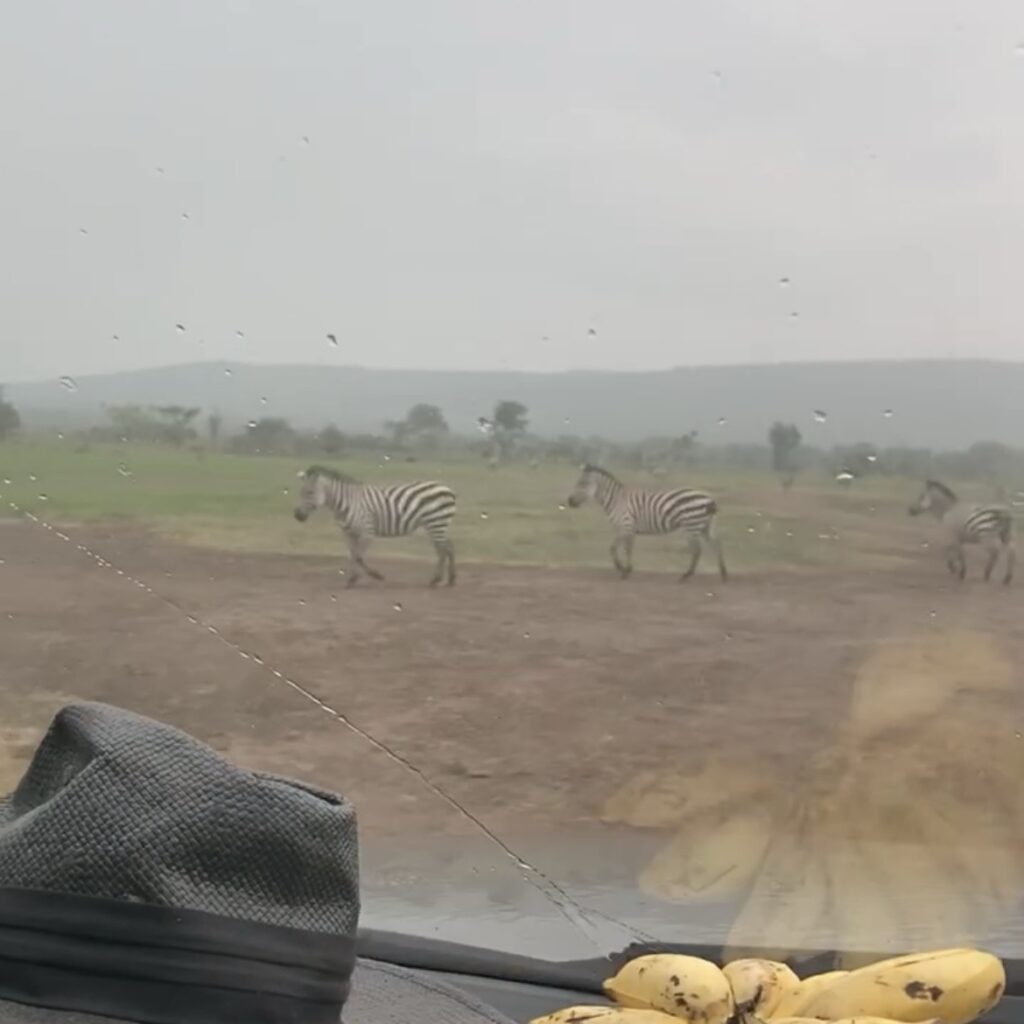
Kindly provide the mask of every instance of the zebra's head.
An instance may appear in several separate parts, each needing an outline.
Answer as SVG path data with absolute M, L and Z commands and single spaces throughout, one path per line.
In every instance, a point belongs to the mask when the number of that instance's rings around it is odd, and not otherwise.
M 567 500 L 569 507 L 576 508 L 587 501 L 595 498 L 600 470 L 589 462 L 582 466 L 580 475 L 574 487 Z
M 945 485 L 935 480 L 927 480 L 921 492 L 908 509 L 909 515 L 914 516 L 926 513 L 930 513 L 940 518 L 957 500 L 955 493 Z
M 325 475 L 318 466 L 312 466 L 301 474 L 300 497 L 299 503 L 294 510 L 294 518 L 300 522 L 305 522 L 315 510 L 325 504 L 326 500 Z

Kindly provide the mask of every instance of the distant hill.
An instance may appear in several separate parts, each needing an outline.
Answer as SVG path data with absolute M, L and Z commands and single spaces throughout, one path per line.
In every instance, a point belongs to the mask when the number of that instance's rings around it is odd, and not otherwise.
M 257 416 L 280 415 L 302 428 L 318 428 L 331 421 L 345 431 L 377 431 L 385 419 L 400 418 L 415 401 L 440 405 L 453 431 L 472 433 L 477 416 L 488 414 L 498 399 L 516 399 L 529 406 L 531 430 L 541 435 L 594 434 L 624 440 L 698 430 L 706 441 L 761 442 L 775 418 L 797 422 L 808 443 L 824 445 L 857 441 L 960 449 L 979 439 L 1024 446 L 1024 363 L 970 361 L 830 363 L 681 368 L 655 372 L 624 373 L 577 371 L 556 374 L 373 369 L 327 366 L 223 364 L 193 364 L 78 378 L 73 391 L 56 380 L 7 384 L 6 393 L 19 409 L 27 428 L 104 422 L 103 404 L 185 404 L 221 412 L 229 429 Z M 825 424 L 814 421 L 816 408 L 828 413 Z

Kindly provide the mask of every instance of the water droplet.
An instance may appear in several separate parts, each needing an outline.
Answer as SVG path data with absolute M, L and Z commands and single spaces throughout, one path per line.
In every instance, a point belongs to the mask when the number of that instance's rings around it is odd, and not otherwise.
M 528 631 L 523 633 L 523 638 L 525 639 L 529 639 L 531 635 Z
M 58 440 L 63 440 L 65 435 L 61 432 L 57 432 L 56 436 Z
M 224 370 L 224 374 L 227 378 L 232 376 L 232 370 L 229 368 L 225 368 Z
M 557 506 L 559 511 L 567 511 L 567 507 L 564 503 Z
M 711 599 L 715 598 L 716 594 L 712 591 L 708 591 L 706 592 L 705 593 L 705 597 Z
M 1024 738 L 1024 733 L 1023 735 L 1021 731 L 1015 731 L 1015 738 L 1020 739 Z
M 80 227 L 79 231 L 82 236 L 87 236 L 88 234 L 88 230 L 84 227 Z
M 391 456 L 387 454 L 386 453 L 383 457 L 383 462 L 387 462 L 391 461 Z
M 304 606 L 306 603 L 305 599 L 299 597 L 298 602 L 299 606 Z
M 39 493 L 37 496 L 39 501 L 48 501 L 48 495 L 44 493 Z
M 165 169 L 161 166 L 157 166 L 155 169 L 156 173 L 163 175 L 165 173 Z
M 282 491 L 283 496 L 284 495 L 288 495 L 289 493 L 289 489 L 285 487 Z
M 725 425 L 727 421 L 726 417 L 722 416 L 718 418 L 717 423 L 720 426 Z
M 824 410 L 816 409 L 813 412 L 813 417 L 817 423 L 825 423 L 827 420 L 827 414 Z
M 310 139 L 308 135 L 303 135 L 301 138 L 302 143 L 306 145 L 310 144 Z
M 747 528 L 747 532 L 750 533 L 755 533 L 755 527 L 751 526 Z
M 397 602 L 392 605 L 394 612 L 402 612 L 403 608 L 402 604 Z
M 789 277 L 784 276 L 779 278 L 778 282 L 779 286 L 784 288 L 789 286 L 791 282 Z
M 596 337 L 597 332 L 595 328 L 594 327 L 590 327 L 589 329 L 588 327 L 588 336 L 592 337 Z
M 119 335 L 117 334 L 113 334 L 112 336 L 112 340 L 116 341 L 114 342 L 119 342 L 120 340 Z
M 793 537 L 793 532 L 791 531 L 786 531 L 786 534 L 785 532 L 786 537 L 791 538 Z
M 563 420 L 564 425 L 570 425 L 571 421 L 570 417 L 566 416 Z
M 119 474 L 125 477 L 129 477 L 133 474 L 125 462 L 119 462 L 117 469 Z
M 11 482 L 10 478 L 4 478 L 3 481 L 4 484 L 9 486 L 10 484 L 11 486 Z
M 267 405 L 268 401 L 266 396 L 260 396 L 259 400 L 261 405 Z
M 929 613 L 930 617 L 934 619 L 935 618 L 937 617 L 937 611 L 933 609 Z
M 336 603 L 337 601 L 337 596 L 334 594 L 330 594 L 330 599 L 332 603 Z
M 190 219 L 190 215 L 187 211 L 183 211 L 181 215 L 183 220 L 188 220 Z
M 337 347 L 338 343 L 336 335 L 332 333 L 328 333 L 326 336 L 327 340 L 332 347 Z
M 791 311 L 788 317 L 792 320 L 798 319 L 800 315 L 798 311 Z
M 29 474 L 29 480 L 33 482 L 37 481 L 37 476 L 34 474 Z
M 480 512 L 480 518 L 485 520 L 488 519 L 488 513 L 484 512 Z
M 836 474 L 835 479 L 841 482 L 847 482 L 851 481 L 855 478 L 853 474 L 848 471 L 841 471 Z
M 186 329 L 182 323 L 176 323 L 175 328 L 178 333 L 184 333 Z
M 872 453 L 867 455 L 866 456 L 866 460 L 871 463 L 875 463 L 878 458 L 877 454 Z
M 59 379 L 59 383 L 61 387 L 70 392 L 77 391 L 79 386 L 75 379 L 69 376 L 61 376 Z
M 894 414 L 892 409 L 885 409 L 883 412 L 883 416 L 886 418 L 892 418 Z
M 1017 56 L 1024 56 L 1024 42 L 1020 42 L 1015 46 L 1014 51 Z
M 257 420 L 252 419 L 247 422 L 247 428 L 251 430 L 256 428 L 257 424 Z

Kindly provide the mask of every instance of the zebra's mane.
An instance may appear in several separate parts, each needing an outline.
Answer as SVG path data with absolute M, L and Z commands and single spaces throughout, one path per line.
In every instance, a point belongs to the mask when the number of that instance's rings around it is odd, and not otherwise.
M 926 481 L 926 488 L 936 490 L 942 494 L 948 499 L 953 502 L 958 501 L 956 494 L 948 486 L 937 480 L 931 479 Z
M 589 462 L 584 464 L 584 472 L 595 473 L 604 477 L 614 482 L 619 483 L 618 479 L 609 471 L 600 466 Z
M 310 478 L 318 476 L 346 483 L 357 483 L 358 481 L 351 476 L 340 472 L 332 468 L 321 465 L 312 465 L 307 469 L 305 474 L 307 478 Z

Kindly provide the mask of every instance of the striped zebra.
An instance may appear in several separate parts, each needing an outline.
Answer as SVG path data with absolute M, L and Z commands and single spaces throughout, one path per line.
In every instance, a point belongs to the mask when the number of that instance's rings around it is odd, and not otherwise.
M 613 563 L 622 578 L 627 578 L 632 571 L 632 555 L 635 537 L 639 535 L 664 534 L 680 530 L 686 535 L 690 554 L 690 563 L 679 579 L 684 581 L 694 573 L 705 544 L 715 552 L 722 581 L 728 578 L 720 540 L 715 536 L 714 527 L 717 505 L 712 496 L 699 491 L 683 489 L 633 489 L 625 486 L 607 470 L 587 462 L 582 468 L 582 472 L 568 500 L 569 507 L 577 508 L 589 499 L 601 506 L 612 525 L 615 535 L 610 551 Z
M 429 585 L 435 586 L 441 582 L 447 569 L 447 586 L 453 585 L 456 578 L 454 546 L 446 534 L 457 507 L 453 490 L 437 482 L 416 482 L 380 487 L 361 483 L 350 477 L 326 467 L 313 465 L 302 476 L 301 501 L 294 511 L 295 519 L 304 523 L 317 508 L 330 508 L 347 539 L 352 566 L 346 585 L 354 587 L 364 570 L 373 579 L 382 580 L 383 576 L 366 564 L 365 555 L 373 538 L 403 536 L 422 527 L 428 535 L 437 554 L 437 566 Z
M 1005 552 L 1005 569 L 1003 584 L 1009 584 L 1012 580 L 1015 561 L 1012 513 L 1006 505 L 998 504 L 982 505 L 959 500 L 950 488 L 936 480 L 927 480 L 919 497 L 909 506 L 908 513 L 913 516 L 928 512 L 940 520 L 947 534 L 945 553 L 948 570 L 962 580 L 967 572 L 963 545 L 977 542 L 987 550 L 988 557 L 984 571 L 985 581 L 989 580 L 1001 553 Z

